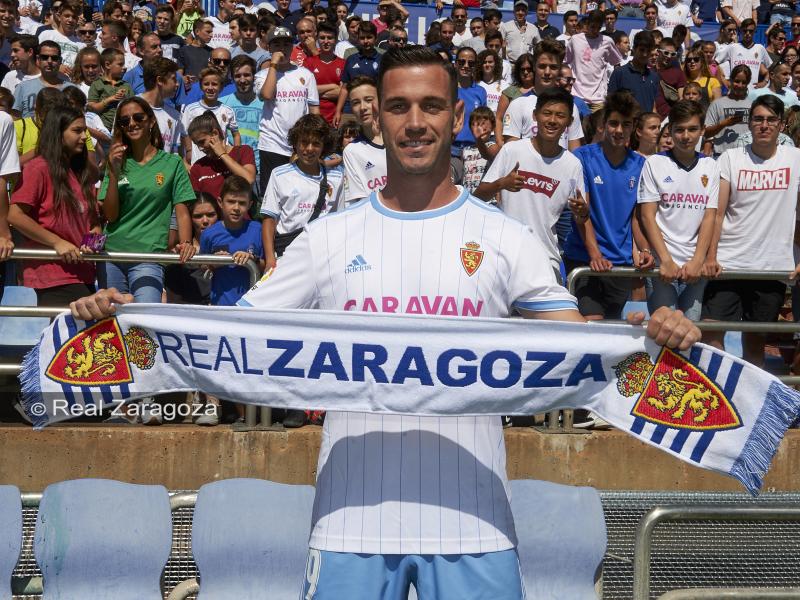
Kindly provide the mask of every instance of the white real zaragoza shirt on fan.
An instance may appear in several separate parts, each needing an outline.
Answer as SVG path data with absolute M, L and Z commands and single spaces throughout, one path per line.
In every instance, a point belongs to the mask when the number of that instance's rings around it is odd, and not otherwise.
M 510 103 L 503 120 L 503 135 L 522 139 L 534 137 L 538 130 L 533 113 L 537 102 L 537 96 L 533 93 L 527 96 L 516 98 Z M 570 125 L 565 131 L 558 143 L 564 148 L 568 150 L 568 142 L 580 139 L 584 137 L 579 111 L 575 105 L 573 105 L 572 121 Z
M 239 305 L 263 308 L 302 308 L 493 317 L 508 317 L 513 307 L 534 311 L 576 309 L 576 301 L 556 280 L 543 247 L 527 227 L 462 190 L 457 199 L 436 210 L 407 213 L 387 209 L 375 193 L 357 205 L 313 222 L 288 248 L 275 272 L 243 297 Z M 310 547 L 320 550 L 375 554 L 469 554 L 500 551 L 515 547 L 516 539 L 507 493 L 506 456 L 500 417 L 431 417 L 327 412 L 318 465 Z M 422 384 L 415 374 L 403 383 L 412 387 Z M 367 377 L 380 378 L 380 368 L 368 370 Z M 450 375 L 461 377 L 454 364 Z
M 367 197 L 374 191 L 378 191 L 384 187 L 386 183 L 387 172 L 385 146 L 374 143 L 360 136 L 345 147 L 343 154 L 343 164 L 345 177 L 344 188 L 344 200 L 348 205 L 356 201 Z
M 166 105 L 159 108 L 151 106 L 157 120 L 162 137 L 164 141 L 164 151 L 171 153 L 179 153 L 183 138 L 187 135 L 186 130 L 182 122 L 180 113 L 173 108 Z M 202 157 L 202 152 L 198 150 L 199 154 L 195 160 L 195 152 L 193 147 L 192 159 L 194 163 Z
M 724 269 L 739 270 L 746 269 L 788 271 L 795 269 L 792 248 L 797 214 L 798 188 L 800 181 L 800 149 L 779 144 L 774 157 L 764 160 L 752 154 L 749 145 L 725 151 L 718 160 L 721 178 L 730 182 L 731 192 L 723 223 L 717 254 L 717 259 Z
M 212 37 L 208 45 L 212 48 L 222 48 L 231 49 L 232 45 L 232 38 L 230 32 L 230 28 L 228 23 L 224 23 L 215 16 L 207 17 L 204 20 L 211 22 L 213 26 Z
M 658 202 L 659 206 L 656 215 L 656 222 L 661 232 L 670 255 L 677 265 L 683 265 L 692 259 L 697 244 L 699 231 L 706 209 L 716 209 L 718 205 L 719 179 L 719 167 L 712 157 L 699 156 L 694 167 L 688 170 L 682 167 L 668 155 L 658 154 L 647 158 L 639 181 L 638 204 Z
M 262 116 L 259 123 L 259 135 L 258 150 L 289 156 L 294 152 L 288 142 L 288 131 L 301 117 L 308 113 L 308 105 L 319 105 L 319 98 L 315 78 L 309 70 L 303 67 L 295 67 L 287 71 L 278 71 L 276 97 L 272 100 L 264 100 L 263 105 Z M 259 94 L 268 73 L 268 68 L 258 72 L 255 77 L 254 89 Z
M 555 226 L 568 202 L 569 197 L 579 190 L 585 198 L 583 171 L 580 161 L 571 153 L 564 149 L 557 157 L 545 158 L 535 150 L 530 138 L 505 143 L 484 175 L 483 181 L 489 183 L 496 181 L 509 173 L 519 162 L 519 173 L 525 180 L 519 192 L 501 191 L 501 211 L 527 225 L 546 248 L 552 267 L 558 271 L 561 260 L 558 248 Z
M 194 119 L 207 111 L 213 112 L 223 132 L 223 136 L 227 138 L 228 132 L 232 133 L 238 130 L 238 126 L 235 116 L 235 111 L 229 106 L 220 103 L 214 106 L 209 106 L 202 100 L 201 100 L 185 106 L 181 117 L 184 132 L 188 132 L 191 123 Z M 191 149 L 191 164 L 193 165 L 205 155 L 198 146 L 192 142 Z
M 261 214 L 276 219 L 276 232 L 280 234 L 290 233 L 306 225 L 318 199 L 322 175 L 312 176 L 304 173 L 294 162 L 274 169 L 268 183 L 261 208 Z M 320 213 L 320 217 L 342 208 L 342 197 L 344 173 L 341 167 L 328 169 L 326 174 L 328 190 L 325 203 Z
M 767 68 L 771 67 L 772 61 L 764 46 L 755 43 L 751 48 L 746 48 L 740 43 L 734 43 L 725 45 L 720 47 L 715 57 L 720 66 L 725 66 L 728 76 L 735 67 L 741 64 L 747 65 L 751 71 L 751 78 L 749 86 L 752 90 L 758 82 L 760 64 Z

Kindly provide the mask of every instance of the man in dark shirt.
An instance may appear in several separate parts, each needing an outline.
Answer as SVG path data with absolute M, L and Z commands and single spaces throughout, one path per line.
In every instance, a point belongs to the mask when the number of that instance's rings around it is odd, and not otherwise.
M 683 89 L 687 82 L 685 75 L 679 65 L 677 58 L 677 46 L 673 38 L 663 38 L 659 46 L 657 61 L 657 69 L 661 80 L 656 98 L 656 110 L 662 119 L 666 118 L 672 106 L 682 97 Z
M 638 102 L 643 112 L 655 111 L 655 101 L 659 86 L 660 77 L 654 70 L 648 67 L 648 60 L 655 47 L 655 43 L 652 33 L 648 31 L 640 31 L 635 36 L 631 62 L 615 69 L 610 78 L 608 89 L 609 94 L 622 90 L 628 90 Z
M 372 22 L 364 21 L 359 24 L 359 45 L 358 52 L 348 56 L 341 77 L 341 87 L 333 123 L 334 127 L 339 128 L 342 113 L 350 111 L 345 109 L 348 93 L 345 85 L 357 76 L 366 76 L 376 79 L 381 60 L 381 55 L 375 47 L 377 36 L 376 26 Z
M 188 88 L 195 81 L 201 70 L 207 67 L 210 59 L 212 49 L 208 44 L 211 39 L 213 32 L 213 26 L 210 22 L 199 19 L 193 24 L 193 39 L 192 43 L 179 48 L 176 54 L 176 61 L 180 68 Z
M 545 1 L 541 1 L 537 4 L 536 11 L 537 18 L 535 25 L 539 32 L 541 39 L 556 39 L 561 33 L 557 28 L 549 24 L 548 19 L 550 12 L 550 5 Z

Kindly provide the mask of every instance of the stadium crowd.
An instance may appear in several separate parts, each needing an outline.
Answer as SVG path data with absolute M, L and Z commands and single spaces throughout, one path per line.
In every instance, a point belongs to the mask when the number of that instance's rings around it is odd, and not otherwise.
M 305 224 L 364 199 L 386 184 L 386 159 L 379 122 L 376 77 L 383 53 L 410 44 L 406 23 L 409 13 L 398 0 L 380 0 L 377 17 L 366 21 L 335 0 L 322 7 L 313 0 L 266 2 L 219 0 L 217 16 L 206 16 L 196 0 L 82 3 L 78 0 L 0 0 L 0 284 L 34 288 L 40 306 L 65 306 L 101 286 L 132 293 L 136 301 L 234 305 L 250 286 L 247 260 L 271 269 Z M 454 67 L 465 120 L 452 142 L 451 180 L 529 226 L 547 250 L 556 279 L 582 265 L 600 273 L 618 265 L 659 270 L 659 276 L 640 280 L 605 277 L 582 278 L 575 289 L 580 310 L 589 320 L 619 319 L 629 298 L 646 300 L 651 311 L 663 306 L 682 309 L 691 319 L 777 321 L 787 291 L 784 282 L 717 279 L 722 270 L 795 271 L 793 248 L 800 167 L 799 20 L 792 0 L 770 1 L 765 12 L 756 0 L 643 1 L 554 0 L 534 5 L 516 0 L 508 22 L 491 2 L 455 1 L 446 17 L 431 23 L 423 41 Z M 236 264 L 226 267 L 91 262 L 84 257 L 101 250 L 138 253 L 178 252 L 184 262 L 196 254 L 229 254 Z M 62 260 L 17 263 L 7 260 L 14 248 L 54 248 Z M 744 358 L 763 366 L 764 335 L 744 336 Z M 282 419 L 286 427 L 321 421 L 323 415 L 288 410 Z M 700 40 L 692 28 L 714 22 L 720 26 L 717 41 Z M 617 29 L 617 16 L 641 19 L 640 27 L 628 33 Z M 758 22 L 769 22 L 766 47 L 753 42 Z M 218 424 L 220 409 L 200 416 L 199 424 Z M 218 406 L 219 400 L 196 393 L 193 403 Z M 369 270 L 359 255 L 347 269 Z M 550 12 L 561 14 L 564 27 L 550 25 Z M 722 334 L 707 334 L 707 341 L 722 348 Z M 450 315 L 446 304 L 431 310 Z M 588 414 L 584 426 L 599 424 Z

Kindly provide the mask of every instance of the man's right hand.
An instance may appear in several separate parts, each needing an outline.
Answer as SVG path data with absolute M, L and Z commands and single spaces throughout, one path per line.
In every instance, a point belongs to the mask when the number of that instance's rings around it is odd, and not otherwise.
M 715 278 L 719 276 L 723 269 L 719 262 L 717 260 L 715 256 L 707 256 L 703 265 L 701 273 L 703 277 L 710 278 Z
M 124 294 L 113 288 L 109 288 L 71 302 L 70 307 L 71 313 L 73 317 L 81 320 L 100 320 L 106 318 L 116 313 L 116 305 L 131 303 L 135 300 L 131 294 Z
M 15 247 L 11 237 L 6 237 L 0 236 L 0 261 L 8 259 L 11 255 Z
M 502 189 L 511 192 L 517 192 L 521 190 L 525 181 L 524 177 L 519 174 L 519 162 L 517 162 L 515 166 L 507 175 L 502 178 L 502 183 L 501 185 Z
M 590 261 L 589 265 L 592 271 L 599 272 L 605 272 L 609 271 L 613 268 L 613 264 L 607 259 L 600 254 L 594 255 L 590 253 Z

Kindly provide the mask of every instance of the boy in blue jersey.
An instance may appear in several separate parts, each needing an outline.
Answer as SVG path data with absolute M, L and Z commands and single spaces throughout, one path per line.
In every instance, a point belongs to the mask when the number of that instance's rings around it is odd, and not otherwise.
M 627 148 L 639 107 L 632 95 L 625 90 L 609 95 L 604 104 L 604 117 L 601 142 L 579 148 L 573 152 L 582 163 L 587 197 L 590 208 L 590 220 L 583 224 L 574 223 L 566 241 L 564 250 L 567 272 L 587 264 L 594 272 L 608 271 L 614 266 L 635 266 L 642 269 L 653 267 L 654 261 L 638 223 L 633 217 L 636 205 L 639 179 L 645 161 L 644 157 Z M 631 280 L 607 277 L 589 277 L 578 280 L 576 289 L 579 311 L 587 320 L 620 319 L 631 288 Z
M 220 102 L 234 110 L 241 138 L 241 144 L 256 149 L 258 145 L 259 131 L 259 125 L 263 108 L 263 101 L 254 90 L 254 81 L 256 70 L 256 63 L 252 57 L 245 55 L 238 55 L 231 60 L 230 71 L 236 88 L 236 92 L 221 97 Z M 257 173 L 260 171 L 260 153 L 255 151 L 255 161 Z M 262 194 L 262 190 L 256 190 L 256 195 L 260 198 Z M 257 174 L 255 185 L 258 185 L 259 179 Z
M 463 183 L 464 171 L 464 165 L 462 157 L 463 148 L 475 145 L 475 138 L 469 125 L 471 112 L 476 108 L 487 105 L 486 90 L 475 83 L 474 78 L 475 66 L 477 62 L 477 53 L 471 48 L 465 47 L 458 50 L 456 61 L 456 68 L 458 76 L 458 97 L 464 107 L 464 121 L 461 129 L 456 135 L 451 147 L 451 160 L 456 176 L 453 181 L 458 184 Z
M 200 240 L 200 253 L 205 254 L 231 255 L 235 263 L 242 266 L 251 259 L 260 261 L 262 270 L 264 266 L 264 253 L 261 238 L 261 224 L 256 221 L 248 220 L 247 216 L 252 199 L 251 184 L 245 179 L 234 174 L 224 181 L 219 202 L 222 213 L 222 219 L 202 232 Z M 212 282 L 211 305 L 228 306 L 234 305 L 250 287 L 249 275 L 246 269 L 232 265 L 215 268 Z

